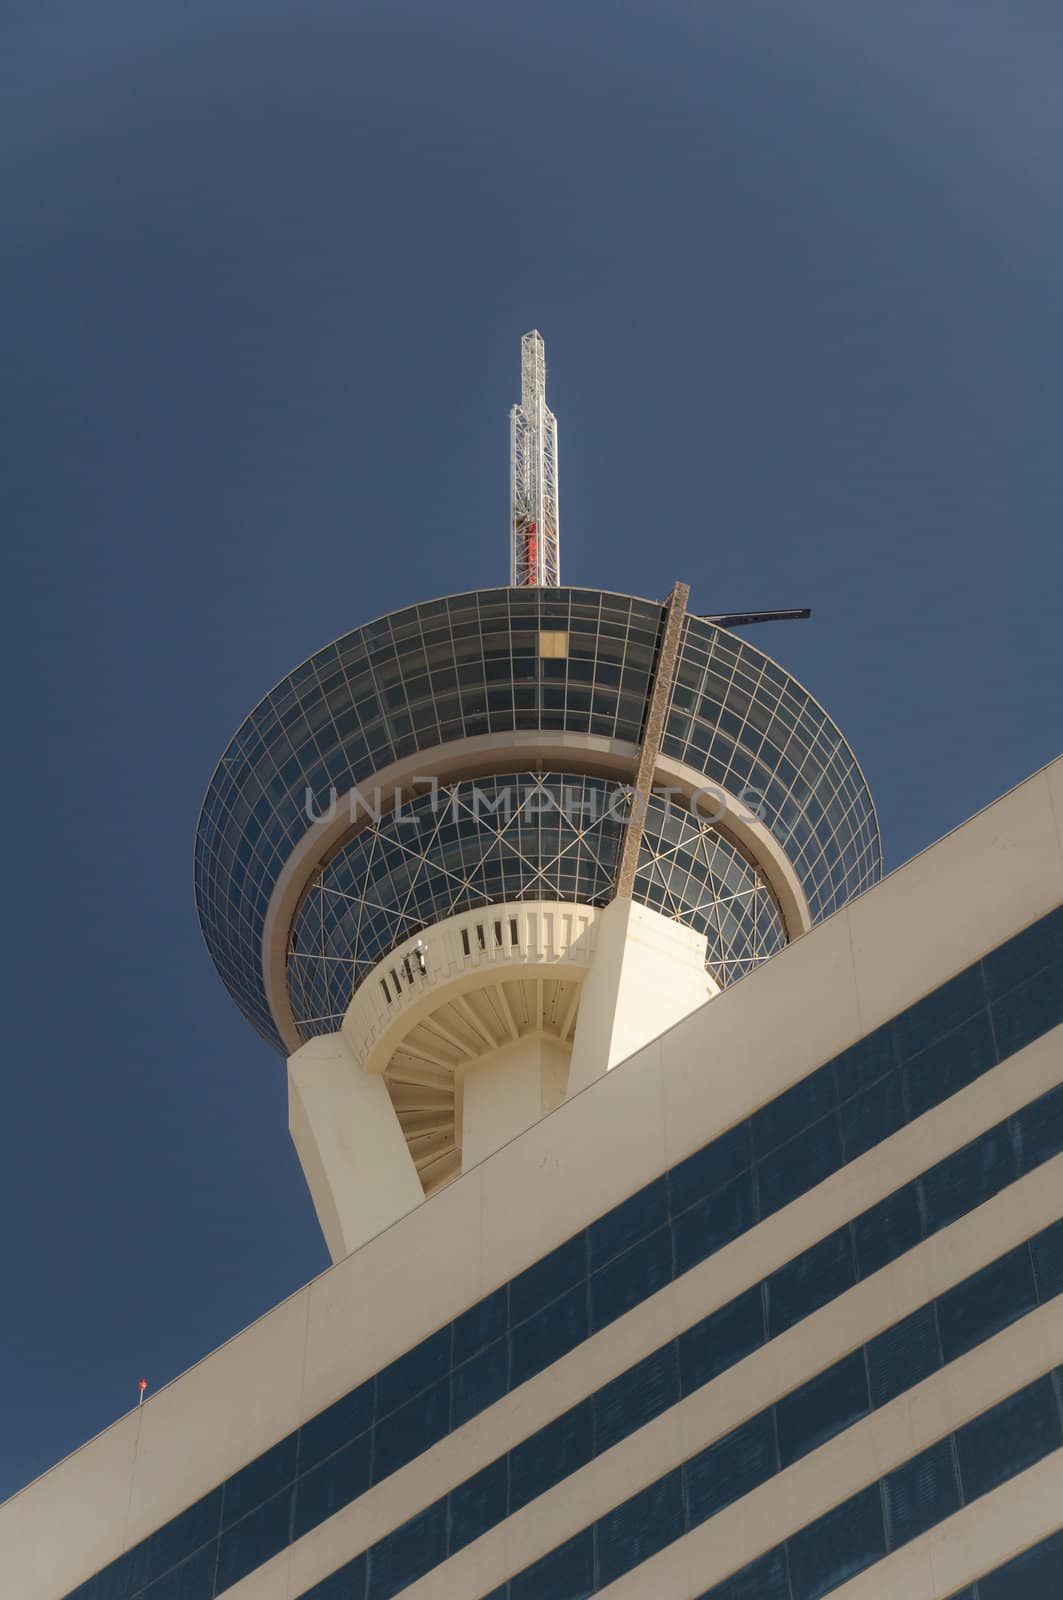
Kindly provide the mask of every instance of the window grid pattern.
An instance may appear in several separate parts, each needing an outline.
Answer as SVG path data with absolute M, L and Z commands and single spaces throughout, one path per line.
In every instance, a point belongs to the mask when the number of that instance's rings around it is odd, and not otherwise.
M 1057 1369 L 1008 1397 L 794 1534 L 783 1544 L 705 1593 L 700 1600 L 818 1600 L 906 1543 L 1063 1446 L 1063 1369 Z M 485 1597 L 489 1600 L 586 1600 L 767 1481 L 784 1468 L 778 1434 L 783 1404 L 764 1411 L 649 1486 Z M 340 1586 L 317 1585 L 301 1600 L 336 1600 L 345 1593 Z M 384 1587 L 367 1600 L 380 1600 L 396 1591 Z M 349 1600 L 362 1600 L 355 1586 Z
M 628 1250 L 583 1278 L 505 1336 L 505 1290 L 501 1290 L 273 1447 L 68 1598 L 76 1600 L 210 1600 L 516 1386 L 554 1360 L 635 1303 L 625 1284 L 636 1252 Z M 971 1176 L 990 1167 L 1001 1139 L 1026 1152 L 1028 1171 L 1063 1148 L 1063 1086 L 924 1174 L 909 1190 L 950 1195 L 947 1210 L 910 1231 L 896 1225 L 907 1190 L 899 1191 L 696 1323 L 463 1483 L 329 1577 L 345 1600 L 384 1600 L 626 1437 L 986 1198 L 985 1188 Z M 696 1472 L 715 1461 L 725 1479 L 754 1437 L 771 1442 L 770 1476 L 1063 1292 L 1063 1218 L 868 1341 L 676 1470 Z M 1055 1144 L 1030 1150 L 1029 1131 L 1048 1123 L 1055 1126 Z M 536 1303 L 558 1280 L 510 1284 Z M 893 1513 L 892 1549 L 914 1516 L 913 1509 Z M 545 1359 L 533 1350 L 544 1336 L 551 1343 Z M 580 1300 L 589 1308 L 585 1319 L 571 1314 Z M 316 1587 L 303 1600 L 320 1600 Z M 957 1190 L 956 1171 L 968 1180 Z
M 639 1561 L 911 1388 L 1014 1321 L 1063 1292 L 1063 1224 L 1062 1220 L 798 1386 L 746 1423 L 713 1442 L 657 1484 L 596 1523 L 590 1533 L 594 1568 L 601 1588 Z M 302 1600 L 324 1600 L 334 1592 L 349 1600 L 384 1600 L 395 1591 L 395 1552 L 401 1548 L 404 1585 L 421 1576 L 767 1342 L 772 1334 L 769 1279 L 569 1410 L 302 1595 Z M 902 1476 L 885 1488 L 889 1547 L 893 1550 L 925 1530 L 920 1521 L 935 1503 L 920 1479 L 905 1492 Z M 665 1480 L 679 1489 L 674 1506 L 680 1518 L 669 1533 L 657 1521 Z M 513 1579 L 512 1599 L 544 1593 L 534 1587 L 544 1576 Z M 750 1482 L 741 1475 L 753 1459 L 758 1475 Z M 681 1520 L 684 1501 L 692 1510 L 688 1521 Z M 631 1515 L 633 1504 L 645 1509 L 647 1516 Z M 292 1503 L 298 1515 L 299 1484 Z
M 283 1050 L 264 996 L 260 943 L 269 901 L 282 868 L 307 828 L 306 791 L 324 808 L 332 787 L 343 795 L 395 760 L 465 737 L 516 730 L 565 730 L 639 743 L 663 616 L 660 604 L 592 590 L 485 590 L 408 608 L 353 631 L 312 657 L 279 683 L 249 716 L 230 742 L 209 785 L 197 829 L 195 868 L 197 910 L 210 953 L 230 993 L 264 1038 Z M 675 694 L 691 694 L 689 679 L 700 687 L 688 712 L 674 711 L 664 748 L 728 787 L 751 787 L 764 796 L 766 824 L 800 857 L 795 862 L 816 915 L 859 892 L 879 874 L 880 858 L 875 810 L 855 759 L 834 724 L 794 681 L 754 648 L 709 624 L 687 620 Z M 540 631 L 568 633 L 568 656 L 544 659 L 539 653 Z M 758 718 L 766 723 L 760 751 L 751 754 Z M 714 745 L 707 735 L 713 715 L 722 732 Z M 792 808 L 807 800 L 807 827 Z M 713 713 L 711 696 L 724 694 Z
M 1063 1369 L 1056 1369 L 1010 1396 L 794 1534 L 787 1541 L 703 1594 L 699 1600 L 818 1600 L 891 1553 L 1061 1447 Z M 964 1590 L 952 1600 L 1037 1600 L 1033 1592 L 1022 1588 L 1002 1589 L 990 1579 L 982 1579 L 980 1588 Z M 534 1590 L 520 1588 L 516 1579 L 511 1582 L 509 1600 L 529 1600 Z M 568 1595 L 595 1593 L 596 1585 Z
M 837 1169 L 824 1155 L 821 1126 L 837 1117 L 844 1160 L 852 1160 L 987 1069 L 1063 1021 L 1063 907 L 1027 929 L 627 1200 L 309 1421 L 75 1592 L 77 1600 L 170 1600 L 168 1591 L 130 1588 L 137 1563 L 151 1559 L 151 1574 L 188 1567 L 190 1585 L 207 1542 L 237 1522 L 214 1594 L 288 1543 L 293 1480 L 314 1479 L 321 1515 L 330 1515 L 359 1494 L 367 1458 L 376 1482 L 644 1299 Z M 675 1349 L 691 1380 L 707 1348 L 709 1381 L 714 1349 L 741 1360 L 743 1341 L 759 1319 L 773 1337 L 1063 1150 L 1062 1085 L 950 1156 L 773 1274 L 769 1280 L 687 1331 Z M 1038 1292 L 1046 1298 L 1063 1284 L 1063 1251 L 1051 1229 L 1035 1248 Z M 941 1337 L 954 1355 L 978 1319 L 957 1314 Z M 987 1056 L 970 1050 L 981 1016 L 999 1043 Z M 622 1426 L 623 1406 L 612 1406 L 613 1430 Z M 655 1386 L 628 1373 L 635 1390 Z M 192 1588 L 180 1600 L 201 1600 Z
M 794 866 L 806 890 L 814 923 L 875 882 L 882 866 L 877 821 L 860 768 L 836 726 L 792 677 L 728 632 L 688 618 L 661 750 L 703 771 L 732 794 L 749 787 L 762 797 L 769 825 Z
M 948 1600 L 1057 1600 L 1060 1592 L 1060 1576 L 1063 1571 L 1063 1528 L 1030 1547 L 1003 1565 L 984 1575 L 972 1585 L 951 1595 Z
M 527 773 L 479 779 L 442 788 L 365 827 L 328 862 L 306 896 L 293 922 L 288 954 L 288 990 L 297 1027 L 304 1039 L 337 1029 L 358 985 L 390 949 L 430 924 L 474 907 L 518 900 L 557 899 L 603 906 L 612 896 L 630 794 L 627 786 L 577 775 Z M 722 988 L 783 946 L 786 936 L 778 909 L 759 871 L 712 825 L 700 822 L 678 803 L 652 796 L 647 808 L 636 876 L 637 898 L 707 936 L 707 968 Z

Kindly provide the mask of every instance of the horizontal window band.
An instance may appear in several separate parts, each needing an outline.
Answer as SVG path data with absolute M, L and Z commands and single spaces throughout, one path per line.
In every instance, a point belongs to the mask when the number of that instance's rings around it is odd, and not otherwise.
M 765 1344 L 773 1274 L 751 1292 L 741 1294 L 484 1469 L 380 1540 L 369 1556 L 393 1582 L 393 1567 L 400 1549 L 410 1583 L 425 1574 L 416 1563 L 425 1558 L 437 1563 L 553 1486 Z M 866 1341 L 870 1394 L 875 1409 L 1063 1290 L 1063 1223 L 1060 1219 L 911 1313 Z M 233 1531 L 238 1545 L 250 1558 L 266 1547 L 272 1555 L 287 1542 L 291 1495 L 277 1497 Z M 802 1315 L 808 1315 L 847 1289 L 835 1276 L 836 1256 L 816 1245 L 780 1270 L 791 1283 L 826 1263 L 828 1272 Z M 782 1400 L 784 1420 L 780 1432 L 788 1464 L 806 1387 L 814 1394 L 833 1382 L 835 1363 L 828 1378 L 814 1376 Z M 332 1484 L 337 1503 L 349 1470 L 343 1451 L 320 1471 L 321 1484 Z M 356 1568 L 367 1562 L 365 1553 L 343 1567 L 344 1595 L 362 1600 Z M 965 1164 L 980 1165 L 984 1156 L 978 1142 L 965 1155 Z M 470 1503 L 484 1520 L 470 1532 Z M 425 1531 L 434 1529 L 434 1541 L 424 1548 Z M 315 1504 L 329 1504 L 315 1485 Z M 1039 1119 L 1042 1105 L 1034 1101 L 1029 1111 Z M 439 1527 L 448 1528 L 440 1556 Z
M 903 1545 L 1062 1447 L 1061 1373 L 1057 1370 L 1030 1383 L 836 1506 L 700 1596 L 698 1600 L 818 1600 Z M 687 1463 L 510 1580 L 483 1600 L 587 1600 L 767 1479 L 757 1475 L 757 1458 L 750 1454 L 726 1465 L 744 1475 L 741 1482 L 718 1482 L 719 1503 L 698 1501 L 697 1469 Z M 340 1600 L 341 1588 L 330 1593 L 322 1586 L 312 1600 Z M 630 1518 L 629 1530 L 617 1519 Z
M 673 1509 L 696 1506 L 699 1462 L 710 1503 L 715 1492 L 727 1493 L 710 1515 L 907 1391 L 1021 1317 L 1063 1293 L 1063 1223 L 1061 1219 L 811 1377 L 666 1476 L 687 1475 Z M 306 1600 L 386 1600 L 594 1459 L 769 1341 L 766 1299 L 743 1296 L 691 1330 L 692 1343 L 677 1339 L 515 1448 L 300 1596 Z M 661 1479 L 609 1515 L 616 1519 L 635 1503 L 655 1508 L 648 1521 L 667 1528 Z M 606 1563 L 600 1587 L 622 1574 Z M 749 1461 L 770 1469 L 743 1479 Z M 513 1600 L 549 1591 L 514 1589 Z M 677 1537 L 706 1519 L 701 1515 L 671 1536 Z M 647 1556 L 671 1541 L 663 1537 Z
M 763 1241 L 738 1244 L 595 1339 L 391 1480 L 364 1495 L 282 1556 L 259 1569 L 248 1595 L 266 1594 L 283 1564 L 295 1598 L 423 1511 L 428 1501 L 443 1498 L 537 1435 L 556 1440 L 562 1414 L 574 1410 L 578 1428 L 587 1426 L 578 1414 L 584 1399 L 591 1405 L 596 1460 L 525 1508 L 526 1489 L 510 1496 L 510 1514 L 503 1526 L 447 1561 L 446 1580 L 457 1594 L 473 1594 L 468 1565 L 482 1559 L 497 1583 L 514 1565 L 498 1565 L 511 1537 L 526 1563 L 573 1531 L 566 1510 L 589 1492 L 598 1515 L 623 1497 L 629 1485 L 658 1477 L 691 1450 L 720 1437 L 815 1374 L 948 1292 L 1062 1218 L 1063 1152 L 965 1216 L 800 1320 L 781 1336 L 745 1353 L 723 1345 L 728 1336 L 741 1338 L 749 1324 L 727 1315 L 732 1301 L 744 1302 L 787 1260 L 770 1238 L 782 1230 L 766 1229 Z M 698 1336 L 706 1321 L 719 1339 L 718 1376 L 683 1365 L 680 1403 L 662 1408 L 638 1392 L 639 1373 L 659 1374 L 660 1342 Z M 619 1400 L 640 1410 L 637 1435 L 616 1426 Z M 806 1228 L 792 1243 L 797 1252 L 827 1236 Z M 416 1594 L 432 1595 L 436 1576 L 430 1572 L 416 1587 Z M 1030 1051 L 1027 1061 L 1048 1063 L 1049 1051 Z M 743 1271 L 742 1261 L 764 1263 L 760 1270 Z M 617 1445 L 599 1465 L 598 1458 L 609 1443 Z M 700 1357 L 713 1348 L 702 1335 Z M 460 1576 L 450 1576 L 455 1561 L 461 1561 Z M 992 1331 L 980 1317 L 982 1339 Z M 726 1292 L 714 1293 L 717 1279 Z
M 819 1600 L 890 1554 L 1060 1448 L 1060 1396 L 1063 1391 L 1063 1371 L 1056 1369 L 1003 1401 L 866 1488 L 700 1596 L 698 1600 Z M 1063 1532 L 1057 1532 L 955 1594 L 948 1600 L 1022 1600 L 1057 1594 L 1059 1575 L 1063 1567 Z
M 973 1584 L 951 1595 L 948 1600 L 1036 1600 L 1037 1596 L 1053 1596 L 1059 1594 L 1063 1569 L 1063 1528 L 981 1577 Z
M 977 1499 L 944 1522 L 936 1523 L 874 1565 L 853 1575 L 832 1592 L 832 1600 L 1059 1600 L 1063 1557 L 1063 1451 L 1056 1451 Z M 656 1574 L 661 1590 L 654 1600 L 685 1600 L 690 1587 L 676 1560 L 674 1579 Z M 753 1600 L 736 1580 L 757 1562 L 736 1564 L 730 1576 L 736 1592 L 733 1598 L 719 1579 L 705 1593 L 722 1586 L 723 1600 Z M 630 1600 L 630 1580 L 611 1596 L 609 1600 Z M 769 1592 L 758 1600 L 779 1600 Z M 800 1518 L 795 1528 L 814 1519 Z
M 74 1591 L 66 1600 L 154 1600 L 149 1587 L 213 1537 L 235 1554 L 217 1562 L 208 1600 L 254 1568 L 234 1552 L 244 1543 L 260 1563 L 640 1303 L 1063 1020 L 1063 907 L 1035 923 L 628 1199 L 307 1422 Z M 850 1224 L 855 1282 L 1063 1149 L 1063 1092 L 1060 1088 L 990 1132 L 998 1140 L 991 1150 L 976 1140 L 917 1180 Z M 773 1330 L 808 1313 L 782 1274 L 801 1272 L 791 1262 L 777 1273 Z M 292 1502 L 286 1537 L 275 1544 L 278 1512 L 286 1494 Z M 978 1167 L 982 1189 L 972 1196 L 963 1161 Z M 252 1515 L 270 1535 L 253 1535 Z

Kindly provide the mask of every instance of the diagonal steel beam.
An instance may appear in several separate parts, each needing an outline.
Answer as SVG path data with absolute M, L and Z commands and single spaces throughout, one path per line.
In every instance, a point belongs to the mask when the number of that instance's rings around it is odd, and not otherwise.
M 631 817 L 624 831 L 624 840 L 617 872 L 614 897 L 632 899 L 635 875 L 642 838 L 647 805 L 656 769 L 667 714 L 671 699 L 675 669 L 690 590 L 688 585 L 676 581 L 664 609 L 664 626 L 648 696 L 648 706 L 634 780 Z

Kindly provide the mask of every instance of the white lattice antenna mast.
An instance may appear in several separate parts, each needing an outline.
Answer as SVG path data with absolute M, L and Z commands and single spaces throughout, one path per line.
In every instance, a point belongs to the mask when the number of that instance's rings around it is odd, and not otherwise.
M 543 340 L 537 330 L 524 334 L 521 345 L 521 403 L 511 409 L 511 585 L 556 587 L 560 584 L 558 520 L 557 423 L 545 400 L 546 369 Z

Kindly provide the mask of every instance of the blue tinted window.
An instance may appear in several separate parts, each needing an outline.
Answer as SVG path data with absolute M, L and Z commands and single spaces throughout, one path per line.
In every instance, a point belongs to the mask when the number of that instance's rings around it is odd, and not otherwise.
M 903 1070 L 904 1085 L 910 1116 L 917 1117 L 957 1092 L 997 1063 L 996 1048 L 987 1010 L 983 1010 L 907 1063 Z
M 760 1557 L 701 1596 L 699 1600 L 790 1600 L 785 1547 L 780 1546 Z
M 514 1448 L 510 1455 L 510 1508 L 514 1512 L 591 1459 L 593 1450 L 592 1400 L 588 1398 L 533 1434 Z
M 664 1226 L 594 1273 L 590 1281 L 591 1313 L 591 1329 L 596 1332 L 670 1282 L 672 1277 L 672 1241 L 670 1228 Z
M 223 1491 L 219 1486 L 150 1536 L 140 1548 L 135 1581 L 150 1582 L 218 1535 Z
M 127 1552 L 67 1595 L 66 1600 L 127 1600 L 133 1589 L 133 1572 L 142 1552 L 142 1545 Z M 142 1582 L 142 1574 L 137 1583 Z
M 1063 1571 L 1063 1529 L 1018 1556 L 979 1582 L 980 1600 L 1058 1600 L 1060 1592 L 1060 1576 Z
M 854 1160 L 899 1129 L 905 1121 L 900 1075 L 892 1074 L 881 1079 L 867 1090 L 842 1106 L 840 1115 L 846 1160 Z
M 760 1346 L 766 1338 L 761 1286 L 757 1285 L 711 1314 L 679 1336 L 678 1342 L 682 1392 L 687 1396 Z
M 773 1422 L 770 1411 L 753 1418 L 686 1462 L 683 1469 L 686 1484 L 691 1526 L 697 1525 L 749 1492 L 778 1469 Z
M 457 1427 L 492 1404 L 507 1392 L 509 1357 L 508 1342 L 502 1338 L 454 1372 L 452 1379 L 452 1427 Z
M 510 1580 L 510 1600 L 570 1600 L 586 1600 L 594 1591 L 594 1555 L 593 1530 L 589 1527 Z
M 668 1188 L 666 1179 L 662 1177 L 630 1197 L 588 1228 L 589 1261 L 592 1272 L 668 1221 Z
M 371 1436 L 366 1433 L 307 1473 L 301 1476 L 297 1484 L 293 1528 L 293 1536 L 297 1538 L 366 1491 L 370 1483 Z
M 969 1501 L 979 1497 L 1041 1458 L 1063 1442 L 1051 1378 L 1044 1377 L 957 1430 L 956 1443 L 965 1499 Z
M 450 1493 L 450 1530 L 449 1553 L 453 1554 L 487 1530 L 503 1521 L 507 1514 L 507 1460 L 503 1457 L 488 1466 Z
M 842 1164 L 842 1155 L 839 1122 L 836 1114 L 832 1113 L 760 1161 L 757 1170 L 761 1216 L 768 1216 L 822 1181 Z
M 896 1040 L 899 1059 L 903 1060 L 916 1055 L 984 1008 L 986 1003 L 985 985 L 980 964 L 976 964 L 938 988 L 896 1017 L 891 1025 Z
M 681 1536 L 684 1530 L 684 1501 L 681 1469 L 676 1469 L 631 1498 L 598 1521 L 596 1529 L 598 1565 L 598 1586 L 603 1587 L 625 1572 L 647 1560 L 658 1551 Z
M 1063 963 L 1058 963 L 1020 984 L 993 1004 L 993 1020 L 1002 1059 L 1017 1051 L 1063 1021 Z
M 214 1593 L 215 1566 L 217 1555 L 217 1544 L 215 1540 L 142 1591 L 144 1600 L 210 1600 Z
M 378 1373 L 376 1380 L 376 1416 L 381 1418 L 401 1406 L 449 1372 L 451 1361 L 451 1330 L 449 1325 L 423 1341 Z
M 865 1415 L 869 1409 L 868 1387 L 862 1348 L 840 1361 L 780 1400 L 776 1407 L 780 1463 L 786 1467 Z
M 882 1406 L 938 1369 L 941 1363 L 934 1304 L 919 1309 L 870 1341 L 867 1348 L 872 1404 L 877 1407 Z
M 449 1401 L 450 1381 L 446 1378 L 378 1423 L 374 1429 L 373 1480 L 376 1484 L 425 1451 L 445 1435 L 449 1426 Z
M 1019 1111 L 1012 1119 L 1023 1171 L 1031 1171 L 1063 1150 L 1063 1084 Z
M 1004 994 L 1047 966 L 1063 961 L 1063 907 L 1046 916 L 987 955 L 982 962 L 988 993 L 994 997 Z
M 326 1457 L 370 1426 L 372 1419 L 374 1387 L 373 1381 L 369 1380 L 305 1423 L 299 1431 L 299 1469 L 303 1470 Z
M 373 1546 L 369 1553 L 366 1600 L 388 1600 L 444 1560 L 446 1556 L 447 1524 L 447 1501 L 440 1501 L 413 1518 Z
M 1047 1228 L 1032 1241 L 1032 1251 L 1040 1300 L 1044 1302 L 1063 1292 L 1063 1220 Z
M 586 1285 L 581 1281 L 577 1286 L 516 1328 L 511 1336 L 511 1383 L 515 1387 L 551 1364 L 589 1336 Z
M 922 1235 L 922 1224 L 917 1187 L 912 1183 L 890 1195 L 855 1219 L 852 1224 L 852 1232 L 860 1278 L 864 1279 L 920 1242 Z
M 223 1525 L 228 1526 L 277 1492 L 294 1478 L 296 1467 L 298 1435 L 293 1433 L 265 1452 L 228 1480 L 224 1486 Z
M 897 1060 L 892 1024 L 887 1023 L 856 1043 L 837 1057 L 832 1062 L 839 1100 L 843 1102 L 875 1082 L 895 1067 Z
M 227 1530 L 221 1537 L 218 1556 L 216 1587 L 219 1593 L 285 1548 L 290 1542 L 293 1489 L 286 1489 Z
M 693 1204 L 672 1223 L 674 1241 L 676 1274 L 682 1274 L 752 1226 L 756 1220 L 753 1177 L 749 1170 L 709 1196 Z
M 363 1600 L 368 1559 L 364 1552 L 301 1596 L 299 1600 Z
M 950 1442 L 947 1438 L 924 1451 L 887 1476 L 883 1481 L 883 1496 L 889 1545 L 892 1550 L 901 1546 L 960 1509 L 960 1499 Z
M 761 1158 L 822 1118 L 835 1107 L 835 1092 L 833 1071 L 828 1063 L 758 1110 L 751 1119 L 751 1127 L 754 1157 Z
M 789 1559 L 793 1600 L 815 1600 L 883 1557 L 886 1551 L 879 1488 L 876 1484 L 856 1495 L 793 1536 L 789 1541 Z
M 668 1177 L 672 1214 L 677 1215 L 694 1202 L 722 1186 L 751 1165 L 749 1122 L 742 1122 L 701 1150 L 692 1155 L 670 1171 Z
M 457 1318 L 453 1325 L 452 1361 L 456 1367 L 505 1334 L 507 1322 L 507 1289 L 504 1285 Z
M 1015 1178 L 1015 1162 L 1011 1141 L 1006 1128 L 1000 1125 L 966 1146 L 919 1179 L 928 1233 L 932 1234 L 989 1199 Z
M 581 1233 L 566 1242 L 512 1280 L 510 1287 L 510 1320 L 514 1326 L 585 1279 L 587 1268 L 587 1247 L 585 1234 Z
M 1031 1255 L 1025 1244 L 985 1268 L 941 1296 L 938 1306 L 938 1318 L 944 1361 L 949 1363 L 1036 1306 L 1037 1300 Z
M 677 1344 L 673 1340 L 597 1391 L 593 1398 L 595 1452 L 600 1453 L 676 1403 L 680 1399 Z
M 765 1290 L 769 1336 L 774 1337 L 842 1293 L 855 1282 L 855 1272 L 848 1230 L 843 1228 L 818 1243 L 792 1262 L 775 1272 L 766 1282 Z

